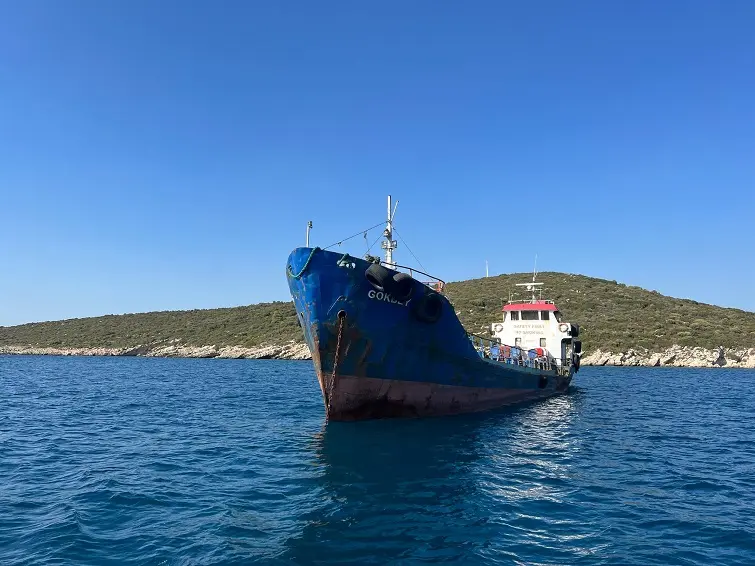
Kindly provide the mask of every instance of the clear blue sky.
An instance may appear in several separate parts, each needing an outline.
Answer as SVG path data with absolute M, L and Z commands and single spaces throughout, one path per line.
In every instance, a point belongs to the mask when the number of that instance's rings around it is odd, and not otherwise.
M 289 298 L 283 269 L 290 249 L 303 243 L 306 220 L 314 220 L 313 243 L 324 246 L 382 220 L 388 192 L 398 199 L 397 228 L 427 269 L 450 281 L 481 276 L 488 258 L 492 274 L 530 270 L 536 253 L 539 269 L 586 274 L 650 288 L 670 295 L 755 311 L 755 1 L 409 2 L 32 1 L 0 3 L 0 325 L 113 313 L 228 306 Z M 364 254 L 363 238 L 342 249 Z M 405 246 L 397 258 L 412 261 Z

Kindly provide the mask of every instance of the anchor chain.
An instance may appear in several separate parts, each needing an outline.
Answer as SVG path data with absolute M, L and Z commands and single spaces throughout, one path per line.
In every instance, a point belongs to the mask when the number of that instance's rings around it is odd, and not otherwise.
M 338 312 L 338 328 L 336 348 L 335 352 L 333 368 L 328 390 L 328 413 L 331 406 L 332 393 L 333 394 L 335 387 L 340 355 L 340 349 L 342 337 L 344 323 L 346 316 L 346 312 L 342 310 Z

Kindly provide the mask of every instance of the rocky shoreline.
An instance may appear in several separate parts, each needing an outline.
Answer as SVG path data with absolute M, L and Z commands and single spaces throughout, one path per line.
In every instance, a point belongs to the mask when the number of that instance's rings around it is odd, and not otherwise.
M 142 345 L 126 348 L 58 348 L 30 346 L 0 346 L 0 355 L 113 356 L 243 359 L 268 359 L 307 360 L 311 359 L 311 354 L 306 344 L 293 341 L 283 345 L 263 345 L 252 348 L 237 346 L 196 346 L 182 345 L 177 341 L 169 344 Z M 722 347 L 711 349 L 699 347 L 673 346 L 660 352 L 638 349 L 630 349 L 624 352 L 612 352 L 599 349 L 585 354 L 581 362 L 583 366 L 698 367 L 712 367 L 755 368 L 755 348 L 743 349 L 727 349 Z
M 641 349 L 630 349 L 624 352 L 612 352 L 599 349 L 585 354 L 582 359 L 581 364 L 587 366 L 632 366 L 655 367 L 716 367 L 755 368 L 755 348 L 743 349 L 729 349 L 721 347 L 712 349 L 676 345 L 659 352 Z
M 311 359 L 311 354 L 306 344 L 294 342 L 281 345 L 263 345 L 253 348 L 248 348 L 240 346 L 197 346 L 183 345 L 177 342 L 167 344 L 141 345 L 125 348 L 107 348 L 103 347 L 87 348 L 59 348 L 30 346 L 0 346 L 0 355 L 47 355 L 70 356 L 124 356 L 190 358 L 260 359 L 275 359 L 306 360 Z

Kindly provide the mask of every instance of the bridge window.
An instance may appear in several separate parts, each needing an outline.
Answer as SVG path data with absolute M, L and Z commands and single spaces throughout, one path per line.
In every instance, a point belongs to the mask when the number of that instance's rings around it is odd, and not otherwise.
M 554 316 L 556 320 L 556 321 L 560 323 L 562 320 L 562 316 L 560 312 L 561 311 L 554 311 Z
M 522 314 L 522 320 L 534 321 L 538 320 L 538 311 L 522 311 L 521 316 Z
M 540 347 L 542 348 L 546 348 L 546 338 L 542 338 L 541 336 L 540 341 Z
M 510 320 L 513 321 L 518 321 L 519 319 L 519 313 L 515 311 L 512 311 L 510 314 Z
M 541 320 L 545 321 L 549 320 L 549 312 L 547 311 L 542 311 L 540 312 L 541 318 Z

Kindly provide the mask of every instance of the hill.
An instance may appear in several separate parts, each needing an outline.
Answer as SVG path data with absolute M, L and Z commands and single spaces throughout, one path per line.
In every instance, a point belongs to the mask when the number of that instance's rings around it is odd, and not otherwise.
M 553 299 L 567 320 L 579 323 L 584 347 L 589 350 L 600 348 L 614 351 L 640 347 L 659 351 L 673 345 L 736 348 L 750 348 L 755 346 L 755 313 L 736 309 L 719 307 L 690 300 L 668 297 L 656 292 L 607 280 L 563 273 L 545 272 L 538 274 L 537 280 L 544 282 L 544 298 Z M 489 326 L 490 321 L 497 316 L 504 301 L 508 299 L 508 290 L 516 290 L 515 284 L 532 278 L 527 274 L 512 274 L 448 284 L 447 289 L 467 330 L 476 331 Z
M 169 311 L 116 315 L 26 324 L 9 327 L 0 327 L 0 345 L 27 345 L 58 348 L 123 348 L 143 344 L 162 344 L 177 340 L 184 344 L 252 347 L 264 344 L 302 340 L 301 331 L 291 302 L 274 302 L 239 307 L 180 311 Z
M 703 304 L 692 300 L 671 298 L 652 291 L 611 281 L 570 274 L 545 272 L 538 275 L 546 290 L 543 295 L 554 300 L 567 320 L 580 323 L 585 350 L 623 351 L 632 348 L 644 348 L 657 351 L 673 345 L 736 348 L 755 347 L 755 313 Z M 273 302 L 240 307 L 183 311 L 172 311 L 117 315 L 0 327 L 0 346 L 29 346 L 55 348 L 127 348 L 142 344 L 165 344 L 178 342 L 185 345 L 241 346 L 246 348 L 303 340 L 291 302 Z M 513 274 L 449 283 L 446 292 L 467 329 L 477 333 L 485 332 L 491 323 L 499 319 L 501 307 L 517 283 L 528 280 L 529 274 Z

